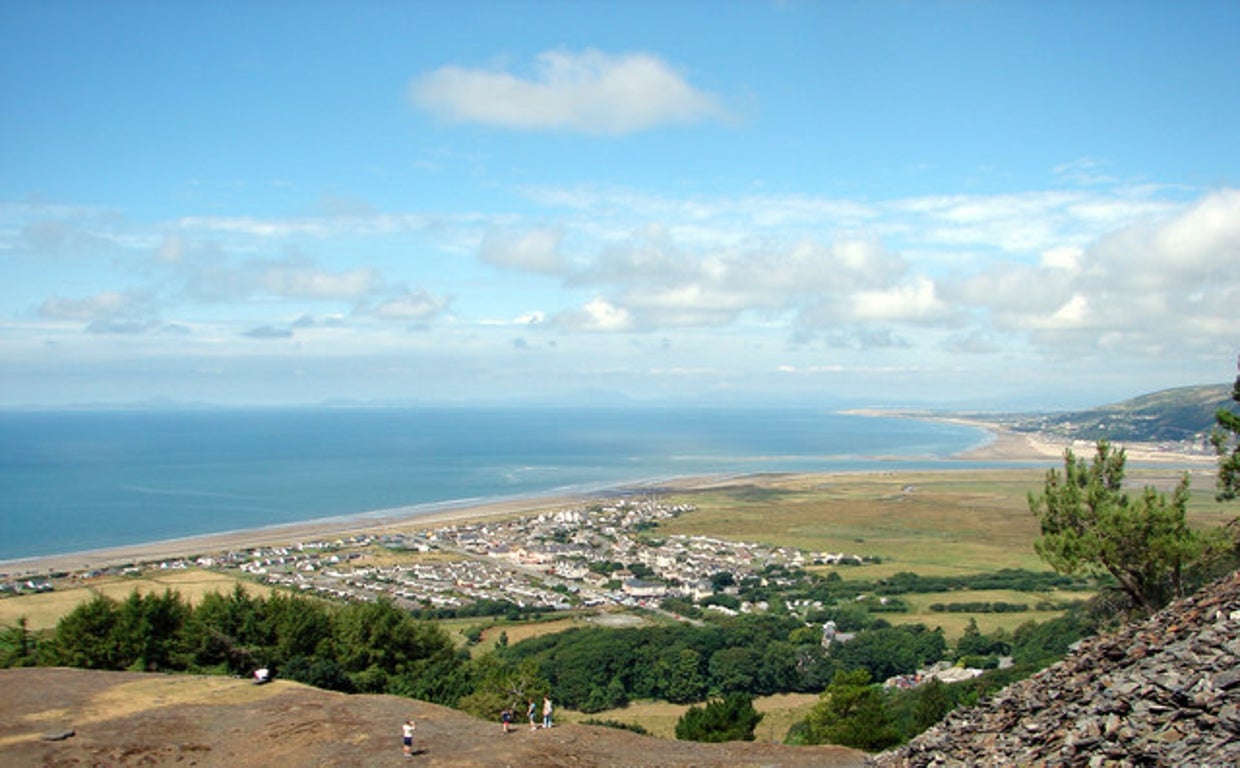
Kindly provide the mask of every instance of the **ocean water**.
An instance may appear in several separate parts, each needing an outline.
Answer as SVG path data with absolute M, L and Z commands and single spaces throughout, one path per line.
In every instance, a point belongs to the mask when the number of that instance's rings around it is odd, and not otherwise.
M 798 471 L 838 471 L 921 467 L 978 444 L 987 437 L 979 429 L 943 423 L 849 415 L 807 409 L 613 408 L 459 408 L 0 412 L 0 561 L 328 518 L 379 515 L 400 507 L 404 515 L 486 500 L 613 488 L 683 476 Z

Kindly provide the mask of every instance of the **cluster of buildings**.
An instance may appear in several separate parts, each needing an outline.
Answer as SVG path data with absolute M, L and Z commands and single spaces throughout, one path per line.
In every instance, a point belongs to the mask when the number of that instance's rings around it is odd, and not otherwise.
M 52 581 L 46 578 L 22 579 L 0 582 L 0 596 L 12 596 L 53 591 L 54 587 Z
M 774 578 L 766 574 L 772 564 L 792 568 L 821 563 L 862 562 L 854 555 L 816 553 L 701 536 L 657 536 L 658 523 L 692 509 L 650 497 L 621 499 L 510 519 L 473 522 L 414 531 L 251 550 L 197 560 L 200 566 L 239 569 L 273 584 L 347 600 L 369 600 L 385 596 L 408 608 L 461 608 L 480 601 L 504 601 L 528 609 L 563 610 L 576 606 L 652 604 L 673 596 L 699 601 L 719 592 L 737 593 L 736 584 L 749 577 Z M 393 557 L 361 558 L 361 550 L 377 545 L 393 553 Z M 763 610 L 761 604 L 741 606 L 745 610 Z M 399 557 L 400 552 L 421 553 L 420 557 Z
M 691 510 L 691 506 L 669 504 L 654 496 L 623 498 L 507 519 L 484 520 L 399 533 L 371 533 L 238 550 L 71 574 L 76 580 L 111 573 L 137 574 L 146 569 L 167 570 L 195 567 L 239 571 L 269 584 L 347 601 L 387 598 L 408 609 L 465 609 L 482 601 L 503 602 L 523 609 L 555 611 L 604 605 L 653 606 L 672 596 L 698 602 L 722 593 L 734 599 L 710 601 L 712 611 L 766 611 L 765 603 L 743 603 L 737 598 L 740 584 L 756 577 L 762 585 L 777 588 L 795 584 L 789 570 L 817 564 L 862 564 L 861 556 L 837 553 L 817 553 L 705 536 L 659 535 L 659 523 Z M 0 583 L 0 591 L 18 594 L 55 589 L 51 580 Z M 822 605 L 810 605 L 787 605 L 798 612 Z

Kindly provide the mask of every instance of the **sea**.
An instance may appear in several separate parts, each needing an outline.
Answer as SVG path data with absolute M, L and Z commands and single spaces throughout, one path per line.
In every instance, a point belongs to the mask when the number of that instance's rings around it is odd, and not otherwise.
M 675 478 L 785 472 L 862 471 L 927 468 L 989 439 L 988 433 L 977 428 L 935 421 L 855 415 L 811 408 L 637 407 L 455 407 L 0 411 L 0 562 L 319 520 L 406 517 L 507 499 L 647 488 Z

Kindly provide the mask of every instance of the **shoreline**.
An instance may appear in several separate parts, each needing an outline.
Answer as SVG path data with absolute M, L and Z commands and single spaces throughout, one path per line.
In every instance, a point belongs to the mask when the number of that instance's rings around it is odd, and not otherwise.
M 0 576 L 16 578 L 78 572 L 268 546 L 286 546 L 301 542 L 391 533 L 506 516 L 546 512 L 602 498 L 656 490 L 673 492 L 709 489 L 772 476 L 848 475 L 853 471 L 826 471 L 699 475 L 656 479 L 589 491 L 537 494 L 515 498 L 442 503 L 438 505 L 403 507 L 321 519 L 56 554 L 0 560 Z M 958 471 L 961 461 L 1021 465 L 1044 463 L 1049 466 L 1061 461 L 1067 447 L 1082 456 L 1092 450 L 1092 444 L 1059 440 L 1045 434 L 1016 432 L 997 422 L 957 415 L 947 416 L 910 411 L 860 410 L 845 413 L 886 418 L 905 418 L 956 424 L 980 429 L 989 435 L 982 443 L 939 460 L 945 471 Z M 1123 445 L 1130 461 L 1164 466 L 1175 465 L 1196 469 L 1215 465 L 1215 457 L 1164 450 L 1145 444 Z

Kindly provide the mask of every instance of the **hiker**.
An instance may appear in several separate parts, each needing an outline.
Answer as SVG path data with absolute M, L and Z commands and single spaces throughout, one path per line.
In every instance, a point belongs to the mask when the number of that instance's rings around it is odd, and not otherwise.
M 506 734 L 510 733 L 510 729 L 512 717 L 512 713 L 511 708 L 505 707 L 501 713 L 502 732 Z
M 412 758 L 413 754 L 412 750 L 413 736 L 416 728 L 416 724 L 414 720 L 410 719 L 405 721 L 402 728 L 403 753 L 405 758 Z
M 552 702 L 549 696 L 545 696 L 543 702 L 543 706 L 542 710 L 543 714 L 543 728 L 552 728 L 552 715 L 553 707 Z
M 527 715 L 531 731 L 535 731 L 537 728 L 537 722 L 536 718 L 537 714 L 537 710 L 535 702 L 533 698 L 528 699 Z

